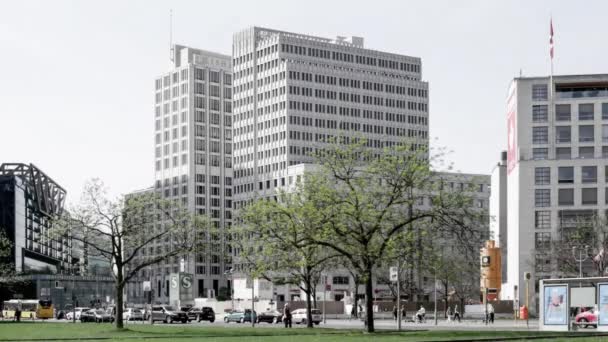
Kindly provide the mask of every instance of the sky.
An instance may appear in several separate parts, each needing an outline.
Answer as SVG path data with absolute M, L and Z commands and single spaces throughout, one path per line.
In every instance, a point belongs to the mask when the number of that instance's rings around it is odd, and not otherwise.
M 153 123 L 154 78 L 169 69 L 169 12 L 173 11 L 173 42 L 230 55 L 232 33 L 253 25 L 330 38 L 350 35 L 365 37 L 365 47 L 422 58 L 423 81 L 429 81 L 430 113 L 430 133 L 433 147 L 445 147 L 451 152 L 448 158 L 459 172 L 489 174 L 499 159 L 500 151 L 506 149 L 506 92 L 512 77 L 548 75 L 549 71 L 549 19 L 553 17 L 555 36 L 555 74 L 607 73 L 608 28 L 605 24 L 608 2 L 602 1 L 357 1 L 263 1 L 126 1 L 20 1 L 0 0 L 0 162 L 34 163 L 68 191 L 68 202 L 78 201 L 84 183 L 91 178 L 102 178 L 114 196 L 151 186 L 153 182 Z

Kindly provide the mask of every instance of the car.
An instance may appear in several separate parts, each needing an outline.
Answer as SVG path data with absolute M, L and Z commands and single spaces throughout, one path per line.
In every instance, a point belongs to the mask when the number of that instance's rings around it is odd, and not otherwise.
M 85 322 L 94 322 L 98 323 L 107 322 L 112 322 L 114 321 L 114 317 L 110 315 L 105 311 L 101 309 L 89 309 L 91 310 L 83 311 L 80 316 L 80 321 L 84 323 Z
M 208 321 L 212 324 L 215 320 L 215 313 L 212 307 L 203 307 L 201 308 L 191 308 L 187 312 L 188 317 L 189 321 L 193 321 L 196 320 L 197 322 L 204 321 L 202 320 Z
M 297 309 L 292 312 L 292 322 L 298 324 L 306 324 L 307 322 L 307 313 L 305 308 L 303 309 Z M 311 309 L 312 321 L 315 325 L 319 325 L 322 320 L 322 314 L 320 310 L 318 309 Z
M 159 306 L 154 306 L 152 309 L 152 321 L 161 321 L 165 323 L 169 323 L 170 324 L 177 321 L 184 323 L 188 323 L 188 318 L 187 313 L 180 310 L 174 307 L 166 305 Z
M 282 320 L 283 314 L 275 310 L 268 310 L 266 311 L 261 313 L 257 315 L 257 323 L 259 323 L 263 322 L 277 324 L 275 323 L 280 323 Z
M 593 309 L 581 312 L 575 316 L 575 322 L 579 324 L 584 328 L 586 328 L 590 326 L 592 327 L 596 327 L 597 329 L 597 323 L 598 317 L 594 309 Z M 590 324 L 585 324 L 585 323 L 589 323 Z
M 77 320 L 80 320 L 80 315 L 81 317 L 82 312 L 90 310 L 90 308 L 86 307 L 77 307 L 73 310 L 71 310 L 66 313 L 66 320 L 73 320 L 75 315 L 75 319 Z
M 128 308 L 123 312 L 123 320 L 129 321 L 142 320 L 143 320 L 143 314 L 141 310 L 142 309 Z
M 248 309 L 244 311 L 234 311 L 230 313 L 229 313 L 224 317 L 224 321 L 225 323 L 234 322 L 243 323 L 247 322 L 251 322 L 251 311 L 252 310 Z M 257 315 L 255 311 L 253 313 L 253 319 L 255 320 Z

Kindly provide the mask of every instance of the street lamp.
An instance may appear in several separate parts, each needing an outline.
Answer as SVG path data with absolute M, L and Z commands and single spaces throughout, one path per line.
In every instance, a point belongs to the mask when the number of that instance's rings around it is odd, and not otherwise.
M 231 280 L 231 284 L 230 288 L 231 294 L 231 308 L 233 312 L 234 310 L 234 295 L 233 272 L 233 268 L 230 268 L 224 272 L 224 274 L 227 278 L 229 276 Z
M 589 247 L 590 246 L 586 245 L 581 248 L 581 247 L 574 246 L 572 249 L 574 260 L 579 263 L 579 278 L 582 278 L 582 264 L 588 257 L 588 253 Z M 576 255 L 576 252 L 577 248 L 579 251 L 579 256 L 577 259 Z

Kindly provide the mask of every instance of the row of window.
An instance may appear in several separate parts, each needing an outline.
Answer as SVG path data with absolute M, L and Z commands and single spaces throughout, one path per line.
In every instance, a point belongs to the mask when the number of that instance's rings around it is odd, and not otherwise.
M 582 103 L 578 105 L 578 120 L 583 121 L 594 120 L 595 116 L 595 103 Z M 542 123 L 548 121 L 548 105 L 533 105 L 532 110 L 532 121 L 535 123 Z M 557 104 L 555 107 L 555 117 L 556 121 L 571 121 L 571 104 Z M 601 103 L 601 114 L 602 120 L 608 120 L 608 103 Z
M 171 185 L 176 185 L 180 184 L 180 178 L 177 176 L 170 178 L 165 178 L 164 181 L 164 186 L 167 187 Z M 216 175 L 210 175 L 209 180 L 210 184 L 219 185 L 220 183 L 221 177 Z M 198 173 L 195 176 L 196 183 L 206 183 L 206 175 Z M 232 177 L 224 177 L 224 183 L 227 187 L 232 185 Z M 188 177 L 185 173 L 181 177 L 181 183 L 187 183 Z M 161 188 L 163 184 L 162 180 L 156 180 L 156 188 Z
M 597 188 L 582 188 L 580 191 L 580 204 L 585 205 L 594 205 L 598 204 Z M 574 194 L 576 189 L 568 188 L 566 189 L 557 189 L 558 193 L 558 206 L 571 206 L 575 205 Z M 535 189 L 535 207 L 551 207 L 551 189 Z M 608 187 L 606 190 L 605 203 L 608 204 Z
M 595 125 L 578 125 L 578 142 L 590 143 L 595 141 Z M 549 128 L 546 126 L 537 126 L 532 128 L 532 144 L 547 144 L 548 142 Z M 572 142 L 572 126 L 555 126 L 555 143 L 568 143 Z M 608 125 L 602 125 L 601 136 L 602 142 L 608 142 Z
M 570 166 L 557 167 L 558 174 L 557 181 L 558 184 L 575 184 L 575 167 Z M 551 167 L 535 167 L 535 185 L 551 185 Z M 597 166 L 582 166 L 580 169 L 580 183 L 597 183 Z M 605 166 L 605 180 L 608 184 L 608 166 Z
M 595 150 L 595 146 L 582 146 L 578 148 L 578 158 L 585 159 L 589 159 L 601 157 L 602 158 L 608 158 L 608 146 L 602 146 L 601 152 L 601 156 L 596 156 Z M 568 147 L 557 147 L 555 150 L 555 159 L 562 160 L 566 160 L 573 159 L 572 148 Z M 532 153 L 532 159 L 537 160 L 544 160 L 549 159 L 549 148 L 533 148 Z

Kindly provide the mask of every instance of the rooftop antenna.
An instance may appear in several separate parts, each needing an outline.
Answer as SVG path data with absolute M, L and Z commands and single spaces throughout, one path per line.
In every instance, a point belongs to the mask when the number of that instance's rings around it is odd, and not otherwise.
M 169 42 L 170 58 L 171 62 L 174 62 L 174 55 L 173 36 L 173 12 L 171 8 L 170 10 L 169 37 Z

